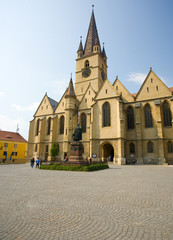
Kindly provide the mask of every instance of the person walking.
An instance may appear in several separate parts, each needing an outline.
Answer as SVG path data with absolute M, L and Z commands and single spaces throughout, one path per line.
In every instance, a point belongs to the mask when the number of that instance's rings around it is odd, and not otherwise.
M 40 164 L 39 158 L 37 158 L 36 163 L 36 169 L 38 167 L 39 169 L 39 162 Z

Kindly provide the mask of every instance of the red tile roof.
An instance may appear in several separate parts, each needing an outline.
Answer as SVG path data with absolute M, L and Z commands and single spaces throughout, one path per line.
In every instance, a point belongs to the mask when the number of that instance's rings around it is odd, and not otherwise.
M 22 142 L 27 143 L 27 141 L 18 133 L 6 131 L 1 131 L 0 129 L 0 140 L 3 141 L 1 140 L 5 141 L 9 141 Z

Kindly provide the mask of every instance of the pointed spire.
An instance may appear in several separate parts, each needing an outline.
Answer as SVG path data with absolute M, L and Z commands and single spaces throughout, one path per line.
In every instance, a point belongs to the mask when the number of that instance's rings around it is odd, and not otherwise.
M 104 43 L 103 43 L 102 56 L 107 58 L 107 57 L 105 52 Z
M 66 94 L 65 98 L 66 97 L 72 97 L 76 98 L 76 97 L 73 85 L 72 77 L 72 73 L 71 72 L 71 76 L 68 88 Z
M 87 36 L 85 44 L 84 53 L 86 55 L 87 55 L 93 52 L 93 47 L 95 44 L 95 40 L 96 40 L 99 46 L 100 46 L 100 45 L 97 29 L 95 20 L 94 11 L 94 5 L 92 5 L 92 12 L 91 16 L 90 23 Z
M 83 52 L 82 37 L 81 35 L 80 37 L 80 42 L 79 47 L 77 52 L 82 51 Z

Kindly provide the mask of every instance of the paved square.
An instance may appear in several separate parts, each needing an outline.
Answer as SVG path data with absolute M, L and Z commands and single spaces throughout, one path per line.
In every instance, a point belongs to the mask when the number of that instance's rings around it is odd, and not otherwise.
M 153 239 L 157 240 L 164 239 L 173 239 L 173 166 L 120 166 L 110 165 L 110 169 L 96 172 L 79 172 L 51 171 L 35 169 L 31 169 L 29 164 L 23 165 L 0 165 L 0 239 L 6 240 L 19 239 L 17 240 L 29 239 L 33 240 L 76 239 L 124 239 L 128 240 Z

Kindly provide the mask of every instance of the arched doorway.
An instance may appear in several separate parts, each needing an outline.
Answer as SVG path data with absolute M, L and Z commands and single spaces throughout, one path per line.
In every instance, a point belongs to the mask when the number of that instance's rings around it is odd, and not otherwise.
M 114 150 L 113 146 L 109 143 L 107 143 L 103 145 L 102 148 L 102 158 L 104 162 L 110 161 L 108 162 L 113 162 L 114 156 Z

